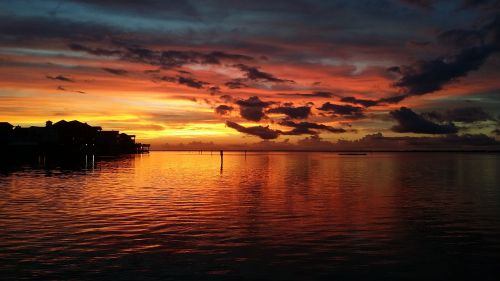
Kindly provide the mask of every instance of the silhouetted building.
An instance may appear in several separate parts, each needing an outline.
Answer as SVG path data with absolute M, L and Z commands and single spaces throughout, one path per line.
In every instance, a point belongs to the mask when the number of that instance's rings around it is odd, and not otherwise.
M 135 136 L 122 133 L 118 131 L 102 131 L 102 127 L 92 126 L 75 120 L 70 122 L 63 120 L 55 123 L 47 121 L 45 127 L 38 127 L 34 126 L 25 128 L 19 126 L 13 127 L 10 123 L 0 122 L 0 138 L 1 150 L 12 153 L 37 154 L 65 154 L 69 153 L 107 155 L 111 155 L 131 153 L 139 153 L 147 151 L 149 146 L 135 142 Z
M 7 122 L 0 122 L 0 143 L 1 145 L 5 145 L 10 142 L 11 136 L 12 138 L 12 133 L 13 125 Z
M 14 126 L 7 122 L 0 122 L 0 132 L 3 132 L 8 130 L 12 130 L 12 129 Z

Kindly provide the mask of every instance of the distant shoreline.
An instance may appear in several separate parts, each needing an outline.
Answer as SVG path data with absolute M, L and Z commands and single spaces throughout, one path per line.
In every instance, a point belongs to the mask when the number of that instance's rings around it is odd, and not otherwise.
M 500 150 L 335 150 L 337 151 L 329 150 L 239 150 L 230 149 L 222 151 L 226 152 L 282 152 L 295 152 L 299 153 L 308 152 L 334 153 L 397 153 L 434 153 L 438 152 L 439 153 L 500 153 Z M 221 150 L 210 150 L 176 149 L 151 149 L 150 152 L 201 152 L 218 152 Z

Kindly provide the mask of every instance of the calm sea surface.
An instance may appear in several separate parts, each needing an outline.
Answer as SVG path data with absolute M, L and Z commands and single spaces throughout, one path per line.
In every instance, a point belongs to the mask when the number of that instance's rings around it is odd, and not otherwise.
M 332 153 L 247 153 L 225 153 L 222 170 L 219 154 L 184 152 L 153 152 L 148 155 L 130 156 L 93 162 L 90 157 L 81 163 L 82 169 L 21 167 L 0 173 L 0 280 L 302 280 L 460 280 L 500 280 L 500 154 L 420 153 L 375 153 L 364 156 L 343 156 Z

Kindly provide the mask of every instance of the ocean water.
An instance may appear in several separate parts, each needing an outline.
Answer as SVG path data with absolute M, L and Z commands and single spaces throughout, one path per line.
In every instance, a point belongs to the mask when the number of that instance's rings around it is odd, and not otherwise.
M 30 165 L 4 170 L 0 175 L 0 280 L 393 280 L 500 280 L 500 154 L 472 153 L 371 153 L 365 156 L 345 156 L 334 153 L 254 153 L 226 152 L 222 168 L 219 153 L 177 152 L 153 152 L 149 154 L 128 156 L 98 161 L 89 157 L 68 168 L 64 166 Z

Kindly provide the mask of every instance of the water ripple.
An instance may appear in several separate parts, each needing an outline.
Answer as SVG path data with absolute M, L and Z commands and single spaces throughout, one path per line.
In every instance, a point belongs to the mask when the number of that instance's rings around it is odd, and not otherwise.
M 495 280 L 500 274 L 500 156 L 487 154 L 458 154 L 376 153 L 363 157 L 349 157 L 326 153 L 248 153 L 246 157 L 240 153 L 226 153 L 222 171 L 218 156 L 185 152 L 154 152 L 148 155 L 129 156 L 98 162 L 96 167 L 79 171 L 60 169 L 51 170 L 23 168 L 0 177 L 0 276 L 2 280 L 236 280 L 319 280 L 335 278 L 343 280 L 377 279 L 402 280 L 478 280 L 477 273 L 481 271 L 481 280 Z

